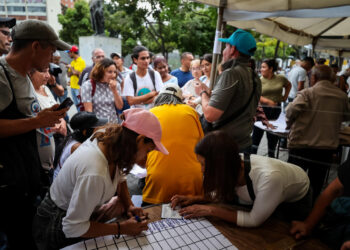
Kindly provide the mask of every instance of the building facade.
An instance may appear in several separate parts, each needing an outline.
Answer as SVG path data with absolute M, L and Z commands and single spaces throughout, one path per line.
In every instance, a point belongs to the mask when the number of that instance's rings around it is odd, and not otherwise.
M 57 0 L 0 0 L 0 17 L 12 17 L 16 18 L 17 22 L 22 22 L 20 21 L 31 19 L 35 19 L 39 20 L 46 21 L 52 26 L 57 33 L 62 28 L 58 21 L 58 14 L 62 13 L 61 1 Z M 70 2 L 73 0 L 62 0 L 62 2 Z M 73 2 L 73 8 L 74 6 L 74 0 Z

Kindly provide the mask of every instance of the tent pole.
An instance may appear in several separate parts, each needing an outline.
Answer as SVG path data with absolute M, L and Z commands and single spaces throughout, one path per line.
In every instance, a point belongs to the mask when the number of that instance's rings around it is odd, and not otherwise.
M 218 59 L 221 53 L 221 44 L 222 43 L 217 40 L 223 35 L 221 35 L 221 31 L 223 20 L 223 14 L 225 7 L 227 3 L 227 0 L 220 0 L 220 5 L 219 5 L 217 22 L 216 29 L 213 52 L 213 57 L 211 73 L 210 78 L 210 89 L 213 89 L 217 76 L 217 70 L 216 70 L 218 62 Z

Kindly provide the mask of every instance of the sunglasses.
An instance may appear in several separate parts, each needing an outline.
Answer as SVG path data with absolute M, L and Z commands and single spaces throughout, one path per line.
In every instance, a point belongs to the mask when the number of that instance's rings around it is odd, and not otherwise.
M 8 37 L 12 36 L 11 35 L 11 32 L 5 30 L 1 30 L 0 28 L 0 32 L 4 35 Z

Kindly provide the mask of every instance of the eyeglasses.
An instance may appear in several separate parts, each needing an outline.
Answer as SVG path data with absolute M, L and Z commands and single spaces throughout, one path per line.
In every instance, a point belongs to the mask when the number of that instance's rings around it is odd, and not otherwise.
M 8 37 L 11 37 L 11 32 L 5 30 L 1 30 L 0 28 L 0 32 L 4 35 Z
M 104 56 L 94 56 L 95 59 L 104 59 L 106 57 Z
M 148 57 L 141 57 L 138 59 L 142 60 L 146 60 L 150 59 L 149 55 Z
M 195 70 L 201 70 L 201 67 L 192 67 L 193 72 Z
M 210 64 L 205 64 L 200 66 L 202 67 L 200 68 L 208 68 L 212 65 Z

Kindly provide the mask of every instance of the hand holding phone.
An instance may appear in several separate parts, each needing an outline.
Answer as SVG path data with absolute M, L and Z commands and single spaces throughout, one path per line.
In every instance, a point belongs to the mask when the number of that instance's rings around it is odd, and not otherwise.
M 59 106 L 56 110 L 56 111 L 59 110 L 71 107 L 74 103 L 73 102 L 70 97 L 67 97 Z

